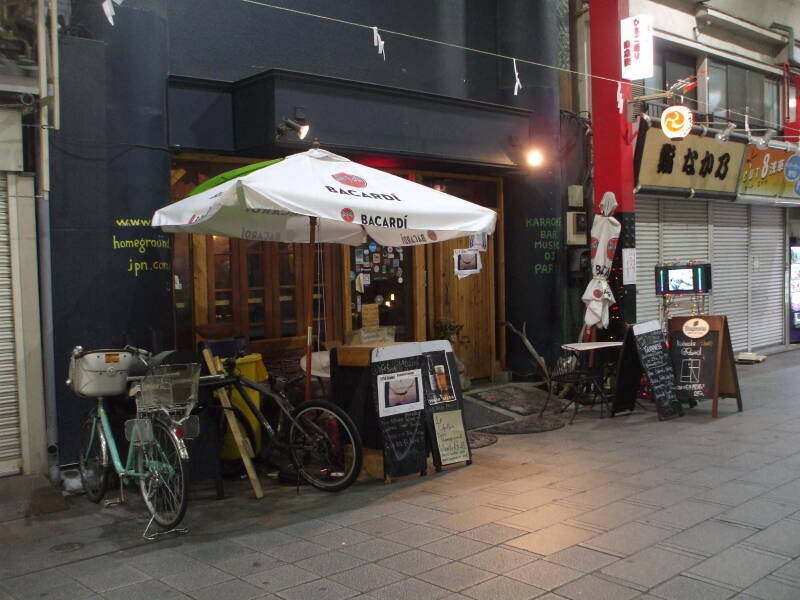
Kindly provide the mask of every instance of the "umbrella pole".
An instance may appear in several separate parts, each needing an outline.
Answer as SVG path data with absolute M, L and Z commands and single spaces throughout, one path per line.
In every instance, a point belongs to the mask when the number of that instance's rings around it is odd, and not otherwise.
M 306 281 L 308 288 L 308 298 L 306 310 L 307 336 L 307 341 L 305 353 L 305 401 L 311 400 L 312 388 L 311 359 L 312 350 L 313 324 L 313 311 L 315 252 L 315 238 L 317 221 L 317 217 L 309 217 L 309 244 L 310 248 Z

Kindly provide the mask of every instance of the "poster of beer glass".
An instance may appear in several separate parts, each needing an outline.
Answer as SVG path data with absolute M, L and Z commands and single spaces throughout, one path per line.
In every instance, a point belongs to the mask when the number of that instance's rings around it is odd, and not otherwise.
M 424 399 L 422 389 L 421 369 L 417 369 L 409 371 L 382 374 L 377 376 L 377 386 L 379 405 L 379 416 L 382 417 L 420 410 L 424 409 Z

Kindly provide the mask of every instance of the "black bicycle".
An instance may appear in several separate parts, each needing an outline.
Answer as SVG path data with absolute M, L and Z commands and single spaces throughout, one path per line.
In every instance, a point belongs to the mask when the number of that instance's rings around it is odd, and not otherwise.
M 351 485 L 359 476 L 363 461 L 363 446 L 359 432 L 349 415 L 337 405 L 325 400 L 309 400 L 294 407 L 285 394 L 236 373 L 235 359 L 229 358 L 222 361 L 225 373 L 221 379 L 203 382 L 200 386 L 211 391 L 222 388 L 235 389 L 258 421 L 266 436 L 261 445 L 272 452 L 278 452 L 289 458 L 300 476 L 313 487 L 326 491 L 340 491 Z M 277 423 L 274 428 L 252 400 L 247 390 L 255 390 L 263 398 L 271 400 L 281 409 Z M 232 408 L 241 430 L 252 442 L 254 437 L 251 425 L 241 410 Z

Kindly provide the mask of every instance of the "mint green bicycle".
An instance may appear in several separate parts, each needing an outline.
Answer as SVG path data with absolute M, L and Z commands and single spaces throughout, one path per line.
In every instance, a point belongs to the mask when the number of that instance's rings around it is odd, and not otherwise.
M 128 346 L 121 350 L 85 350 L 76 346 L 71 355 L 69 385 L 78 395 L 97 398 L 97 404 L 88 414 L 81 427 L 78 463 L 84 489 L 89 500 L 98 504 L 104 497 L 112 467 L 120 479 L 121 493 L 126 483 L 137 481 L 144 502 L 151 516 L 143 536 L 150 541 L 168 532 L 186 533 L 186 529 L 176 529 L 184 517 L 188 504 L 188 485 L 185 466 L 188 454 L 184 440 L 196 437 L 199 431 L 197 417 L 190 414 L 196 403 L 201 368 L 198 364 L 165 365 L 149 368 L 143 377 L 128 377 L 128 370 L 139 361 L 146 365 L 151 356 L 147 351 Z M 106 398 L 123 395 L 126 391 L 136 400 L 136 417 L 125 422 L 125 435 L 129 445 L 126 461 L 123 465 L 106 410 Z M 153 521 L 165 531 L 149 533 Z

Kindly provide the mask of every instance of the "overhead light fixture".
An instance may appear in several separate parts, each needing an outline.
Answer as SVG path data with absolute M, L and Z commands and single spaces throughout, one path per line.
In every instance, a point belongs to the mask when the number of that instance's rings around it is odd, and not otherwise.
M 728 122 L 725 127 L 725 129 L 721 131 L 716 134 L 715 139 L 720 142 L 725 142 L 729 140 L 731 134 L 732 134 L 736 127 L 734 123 Z
M 282 123 L 277 127 L 278 137 L 284 135 L 290 131 L 294 131 L 300 140 L 303 140 L 308 134 L 310 127 L 309 123 L 301 123 L 292 119 L 284 118 Z
M 537 167 L 542 165 L 544 161 L 544 156 L 540 150 L 536 149 L 531 149 L 526 155 L 526 161 L 528 165 L 533 167 Z
M 769 143 L 777 134 L 776 130 L 772 129 L 768 129 L 762 137 L 756 138 L 756 147 L 760 150 L 765 150 L 769 147 Z

